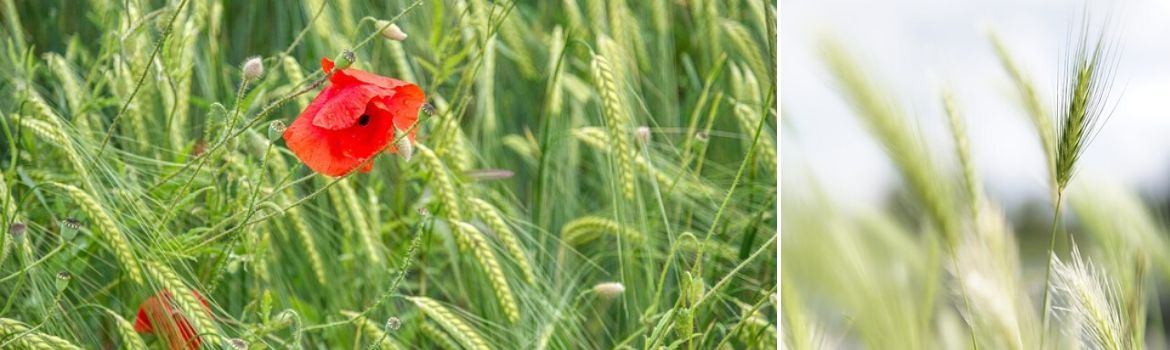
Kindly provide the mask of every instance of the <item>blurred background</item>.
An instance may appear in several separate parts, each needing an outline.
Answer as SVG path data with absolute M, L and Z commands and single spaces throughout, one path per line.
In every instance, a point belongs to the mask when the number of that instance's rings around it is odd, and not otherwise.
M 838 92 L 820 57 L 819 39 L 830 36 L 847 46 L 869 76 L 888 90 L 932 145 L 947 145 L 949 137 L 940 95 L 943 87 L 951 88 L 966 119 L 975 162 L 991 196 L 1009 209 L 1037 200 L 1048 207 L 1042 152 L 1010 77 L 997 58 L 988 33 L 995 32 L 1037 88 L 1047 107 L 1053 106 L 1062 51 L 1081 13 L 1091 13 L 1094 19 L 1110 21 L 1111 34 L 1122 48 L 1116 59 L 1115 112 L 1083 157 L 1078 176 L 1088 182 L 1111 181 L 1159 200 L 1167 196 L 1170 161 L 1170 110 L 1164 107 L 1170 92 L 1170 66 L 1164 63 L 1170 52 L 1170 41 L 1164 40 L 1170 29 L 1170 2 L 1153 0 L 1072 2 L 1047 0 L 942 2 L 921 0 L 894 0 L 880 1 L 830 0 L 826 1 L 785 1 L 781 24 L 785 52 L 780 59 L 783 109 L 782 172 L 786 195 L 804 190 L 813 178 L 822 185 L 829 196 L 854 209 L 872 207 L 886 200 L 899 182 L 891 164 Z M 935 149 L 934 156 L 945 159 L 952 154 L 949 146 Z

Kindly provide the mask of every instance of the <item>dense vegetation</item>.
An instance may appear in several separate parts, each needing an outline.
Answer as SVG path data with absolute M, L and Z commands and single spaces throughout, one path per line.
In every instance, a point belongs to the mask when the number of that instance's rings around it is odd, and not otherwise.
M 138 307 L 154 295 L 197 332 L 203 348 L 623 348 L 773 348 L 776 343 L 776 197 L 775 5 L 764 1 L 488 1 L 484 0 L 352 1 L 5 1 L 0 2 L 3 35 L 0 39 L 0 199 L 4 232 L 0 239 L 0 348 L 168 348 L 165 331 L 134 332 Z M 382 154 L 371 171 L 332 178 L 313 173 L 289 152 L 279 134 L 319 91 L 321 57 L 336 57 L 345 49 L 356 53 L 354 67 L 419 84 L 434 110 L 420 112 L 412 158 Z M 241 73 L 241 64 L 259 55 L 264 71 L 256 78 Z M 391 22 L 409 35 L 400 42 L 379 35 Z

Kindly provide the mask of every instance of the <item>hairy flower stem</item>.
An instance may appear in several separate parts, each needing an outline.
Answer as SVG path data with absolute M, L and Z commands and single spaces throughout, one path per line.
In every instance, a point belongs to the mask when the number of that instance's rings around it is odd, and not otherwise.
M 1043 311 L 1042 324 L 1040 338 L 1040 349 L 1045 348 L 1045 342 L 1048 328 L 1050 303 L 1050 282 L 1052 271 L 1052 261 L 1051 257 L 1054 253 L 1057 231 L 1061 210 L 1063 191 L 1063 187 L 1056 192 L 1054 216 L 1051 225 L 1050 242 L 1046 257 L 1047 261 L 1046 266 L 1044 295 L 1043 298 Z

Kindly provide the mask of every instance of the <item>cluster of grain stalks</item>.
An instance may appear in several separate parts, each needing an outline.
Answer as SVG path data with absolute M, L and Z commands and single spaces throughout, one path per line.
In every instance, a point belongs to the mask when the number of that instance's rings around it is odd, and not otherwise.
M 0 129 L 0 348 L 101 348 L 355 348 L 546 349 L 613 348 L 773 348 L 777 341 L 776 180 L 776 5 L 746 0 L 715 2 L 565 0 L 551 3 L 477 0 L 315 1 L 281 5 L 215 0 L 35 2 L 0 0 L 0 66 Z M 314 173 L 284 145 L 283 132 L 329 81 L 319 61 L 353 54 L 355 68 L 417 84 L 428 99 L 414 127 L 396 132 L 398 156 L 379 155 L 371 171 L 333 178 Z M 147 316 L 164 309 L 171 319 L 140 319 L 140 307 Z

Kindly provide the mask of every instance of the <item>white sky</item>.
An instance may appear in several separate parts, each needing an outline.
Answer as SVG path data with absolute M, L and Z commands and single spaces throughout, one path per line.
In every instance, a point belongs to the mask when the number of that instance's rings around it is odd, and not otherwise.
M 839 40 L 881 86 L 888 87 L 892 97 L 913 118 L 939 158 L 953 156 L 940 99 L 942 86 L 953 89 L 966 120 L 977 168 L 994 198 L 1010 203 L 1047 194 L 1042 156 L 1034 131 L 1017 101 L 1016 89 L 998 61 L 986 33 L 995 30 L 1036 85 L 1046 102 L 1052 100 L 1060 59 L 1071 26 L 1078 26 L 1084 3 L 1079 1 L 1033 0 L 944 1 L 934 0 L 784 0 L 781 4 L 781 53 L 782 161 L 783 191 L 802 191 L 811 176 L 839 203 L 867 207 L 879 204 L 880 197 L 899 181 L 881 147 L 871 138 L 836 89 L 825 66 L 819 59 L 818 39 L 828 33 Z M 1114 37 L 1119 37 L 1123 51 L 1117 58 L 1116 111 L 1083 157 L 1075 182 L 1108 179 L 1141 191 L 1164 191 L 1170 179 L 1170 26 L 1170 2 L 1157 0 L 1093 1 L 1088 6 L 1097 23 L 1110 14 Z

